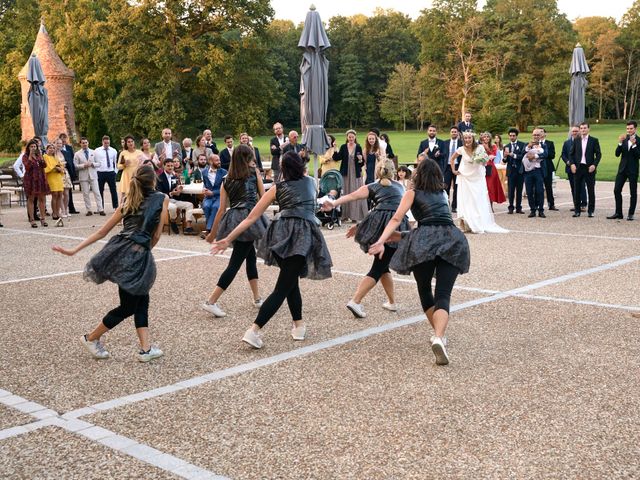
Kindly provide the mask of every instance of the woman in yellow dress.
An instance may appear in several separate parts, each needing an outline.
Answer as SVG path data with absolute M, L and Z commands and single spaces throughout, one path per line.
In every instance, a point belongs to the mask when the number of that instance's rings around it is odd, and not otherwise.
M 46 152 L 43 157 L 46 164 L 44 171 L 45 173 L 47 182 L 52 195 L 51 205 L 52 209 L 52 219 L 57 221 L 55 226 L 62 226 L 61 209 L 61 205 L 64 187 L 64 175 L 65 169 L 63 165 L 55 155 L 55 145 L 50 143 L 46 148 Z
M 60 206 L 61 214 L 61 218 L 70 218 L 69 209 L 69 196 L 71 195 L 71 191 L 73 187 L 72 179 L 68 170 L 66 161 L 62 152 L 63 142 L 59 137 L 54 143 L 55 147 L 55 156 L 64 169 L 63 187 L 64 187 Z
M 143 154 L 140 150 L 136 149 L 135 140 L 132 135 L 128 135 L 124 138 L 125 146 L 125 150 L 122 151 L 119 157 L 118 164 L 118 169 L 122 171 L 121 178 L 119 184 L 119 192 L 121 192 L 121 205 L 123 204 L 124 198 L 128 193 L 132 177 L 142 163 Z

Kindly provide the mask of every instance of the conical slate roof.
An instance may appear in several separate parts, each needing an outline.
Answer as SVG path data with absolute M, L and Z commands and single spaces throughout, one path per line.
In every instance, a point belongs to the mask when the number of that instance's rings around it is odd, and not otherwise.
M 64 77 L 75 78 L 74 72 L 65 65 L 56 52 L 50 37 L 43 23 L 42 22 L 31 55 L 35 54 L 40 60 L 44 74 L 46 78 L 53 77 Z M 27 71 L 29 62 L 27 62 L 21 70 L 18 76 L 20 78 L 26 78 Z

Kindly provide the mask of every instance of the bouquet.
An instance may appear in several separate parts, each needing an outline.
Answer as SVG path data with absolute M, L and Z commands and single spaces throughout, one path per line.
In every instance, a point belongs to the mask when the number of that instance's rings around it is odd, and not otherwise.
M 488 153 L 487 155 L 485 148 L 483 146 L 479 146 L 475 151 L 472 158 L 472 162 L 476 164 L 481 164 L 485 166 L 489 159 Z

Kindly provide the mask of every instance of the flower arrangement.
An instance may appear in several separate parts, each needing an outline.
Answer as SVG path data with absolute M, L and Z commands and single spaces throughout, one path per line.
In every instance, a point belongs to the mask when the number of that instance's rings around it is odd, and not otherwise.
M 478 164 L 486 165 L 489 159 L 489 157 L 484 147 L 482 146 L 478 146 L 473 155 L 472 160 L 473 163 Z

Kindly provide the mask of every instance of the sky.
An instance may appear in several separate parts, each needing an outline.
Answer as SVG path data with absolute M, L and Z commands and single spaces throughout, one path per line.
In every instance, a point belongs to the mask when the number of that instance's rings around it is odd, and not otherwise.
M 431 0 L 309 0 L 305 1 L 279 0 L 271 0 L 272 7 L 275 11 L 275 18 L 292 20 L 296 23 L 303 22 L 310 5 L 314 3 L 322 19 L 326 21 L 337 15 L 349 16 L 360 13 L 370 16 L 376 7 L 381 7 L 385 9 L 393 9 L 407 14 L 414 19 L 418 17 L 421 10 L 431 6 Z M 567 15 L 570 20 L 574 20 L 579 17 L 598 16 L 611 16 L 619 20 L 633 4 L 633 0 L 558 0 L 559 10 Z M 480 5 L 484 4 L 484 0 L 479 0 Z

